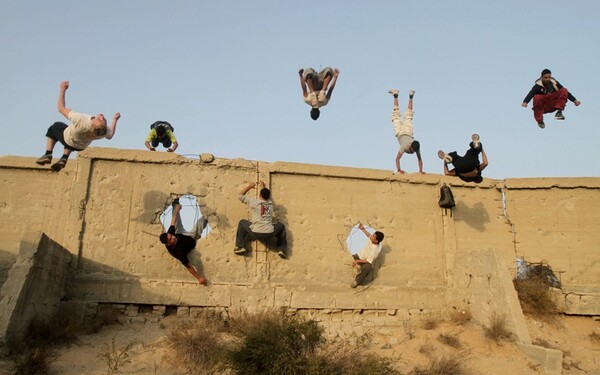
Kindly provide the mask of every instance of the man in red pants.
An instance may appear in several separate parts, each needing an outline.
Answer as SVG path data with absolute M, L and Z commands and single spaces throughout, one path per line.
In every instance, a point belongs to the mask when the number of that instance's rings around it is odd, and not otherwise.
M 543 120 L 543 114 L 555 112 L 555 119 L 560 120 L 564 120 L 565 118 L 562 112 L 566 105 L 567 99 L 573 102 L 578 107 L 581 103 L 574 96 L 555 79 L 551 75 L 550 69 L 544 69 L 541 73 L 541 77 L 537 80 L 532 88 L 523 101 L 522 107 L 526 107 L 533 97 L 533 105 L 534 117 L 537 123 L 540 128 L 545 128 L 545 124 Z

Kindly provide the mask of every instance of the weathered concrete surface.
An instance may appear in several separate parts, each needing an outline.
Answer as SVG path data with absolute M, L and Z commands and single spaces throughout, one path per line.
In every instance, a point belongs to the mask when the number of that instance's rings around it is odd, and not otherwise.
M 0 353 L 8 354 L 11 343 L 22 341 L 30 324 L 33 320 L 46 321 L 59 311 L 61 300 L 64 294 L 66 281 L 69 275 L 70 253 L 45 235 L 38 232 L 29 232 L 24 235 L 17 260 L 9 271 L 9 275 L 0 292 Z
M 42 231 L 75 254 L 76 281 L 69 291 L 69 299 L 98 302 L 170 304 L 205 306 L 285 306 L 293 308 L 349 308 L 442 310 L 453 297 L 448 290 L 462 254 L 492 249 L 512 273 L 516 255 L 531 261 L 546 260 L 562 278 L 568 313 L 600 314 L 600 234 L 594 230 L 600 223 L 600 178 L 484 180 L 481 185 L 467 184 L 456 179 L 437 175 L 393 175 L 385 171 L 289 163 L 220 159 L 204 153 L 201 160 L 191 160 L 175 154 L 90 147 L 58 174 L 34 164 L 34 158 L 0 157 L 0 187 L 4 193 L 0 198 L 2 250 L 0 270 L 17 255 L 20 238 L 29 230 Z M 235 256 L 232 251 L 238 219 L 249 217 L 247 208 L 237 200 L 237 192 L 250 181 L 264 180 L 273 191 L 277 219 L 287 225 L 291 257 L 284 262 L 258 242 L 249 257 Z M 158 219 L 174 196 L 188 193 L 195 195 L 212 231 L 208 237 L 200 240 L 192 258 L 212 283 L 209 288 L 200 288 L 180 264 L 168 255 L 156 238 L 163 229 Z M 382 255 L 377 263 L 375 280 L 365 292 L 347 288 L 353 276 L 345 239 L 359 220 L 386 233 Z M 436 206 L 441 182 L 451 184 L 457 203 L 452 218 Z

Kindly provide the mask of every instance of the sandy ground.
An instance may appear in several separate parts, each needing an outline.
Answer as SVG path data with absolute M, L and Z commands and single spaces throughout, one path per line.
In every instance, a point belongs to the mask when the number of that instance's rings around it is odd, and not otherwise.
M 483 330 L 475 324 L 457 325 L 451 322 L 441 322 L 433 329 L 427 329 L 421 324 L 390 330 L 384 334 L 370 335 L 362 341 L 368 350 L 393 360 L 402 373 L 407 373 L 417 365 L 424 369 L 434 360 L 446 356 L 459 357 L 472 374 L 538 374 L 543 373 L 511 342 L 504 342 L 499 345 L 486 339 Z M 128 352 L 130 362 L 120 368 L 118 373 L 139 374 L 186 374 L 185 370 L 172 367 L 163 358 L 166 351 L 165 338 L 178 323 L 175 315 L 164 317 L 159 323 L 139 323 L 115 324 L 103 327 L 97 334 L 80 336 L 78 343 L 59 349 L 58 354 L 51 367 L 52 374 L 81 375 L 107 374 L 108 366 L 101 356 L 110 349 L 113 341 L 117 349 L 134 342 Z M 600 374 L 600 343 L 590 340 L 590 333 L 600 334 L 600 320 L 588 317 L 561 316 L 556 322 L 546 323 L 527 318 L 531 337 L 536 344 L 564 351 L 563 374 Z M 10 363 L 4 360 L 0 362 L 1 373 L 7 373 Z M 440 337 L 456 339 L 453 347 L 440 341 Z

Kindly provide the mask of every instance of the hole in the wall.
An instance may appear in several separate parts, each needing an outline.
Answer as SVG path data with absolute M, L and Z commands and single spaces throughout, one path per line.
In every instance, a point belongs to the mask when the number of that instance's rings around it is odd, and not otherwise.
M 350 233 L 346 239 L 347 248 L 348 248 L 351 254 L 355 254 L 361 251 L 365 246 L 370 239 L 359 229 L 359 224 L 357 223 L 351 228 Z M 363 224 L 366 230 L 370 233 L 374 233 L 375 229 L 367 225 Z
M 190 194 L 180 196 L 179 201 L 182 207 L 180 214 L 183 226 L 186 231 L 191 231 L 197 221 L 203 216 L 195 196 Z M 172 207 L 170 203 L 165 208 L 160 218 L 166 232 L 170 225 L 172 218 Z M 208 223 L 202 233 L 202 238 L 204 238 L 213 230 Z

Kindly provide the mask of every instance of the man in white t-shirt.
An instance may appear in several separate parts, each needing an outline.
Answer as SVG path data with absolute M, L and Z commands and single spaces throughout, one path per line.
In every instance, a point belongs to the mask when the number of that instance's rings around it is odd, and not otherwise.
M 114 136 L 116 129 L 117 122 L 121 114 L 117 112 L 114 116 L 111 126 L 107 128 L 107 122 L 103 114 L 99 114 L 95 116 L 75 112 L 65 106 L 65 93 L 69 86 L 69 81 L 63 81 L 60 85 L 60 91 L 58 103 L 58 111 L 69 120 L 72 121 L 70 125 L 60 122 L 56 122 L 48 128 L 46 135 L 47 139 L 47 144 L 46 153 L 35 161 L 40 165 L 50 164 L 52 161 L 52 155 L 53 149 L 58 141 L 64 146 L 63 156 L 56 163 L 51 166 L 53 170 L 58 171 L 65 167 L 69 156 L 72 151 L 81 151 L 88 147 L 93 140 L 105 138 L 110 139 Z
M 237 255 L 242 255 L 246 253 L 245 245 L 248 240 L 270 240 L 273 236 L 277 238 L 278 255 L 283 259 L 287 259 L 287 240 L 285 227 L 283 223 L 273 223 L 273 215 L 274 209 L 272 201 L 270 200 L 271 194 L 270 190 L 266 188 L 264 182 L 260 180 L 259 185 L 260 190 L 258 199 L 246 196 L 247 192 L 257 186 L 254 182 L 245 187 L 239 194 L 239 200 L 249 206 L 252 214 L 252 221 L 243 219 L 239 221 L 236 237 L 236 245 L 234 251 Z
M 372 264 L 379 255 L 382 246 L 381 242 L 384 238 L 384 234 L 378 230 L 372 234 L 367 231 L 362 223 L 359 223 L 359 228 L 369 239 L 369 240 L 363 249 L 356 254 L 353 254 L 354 262 L 352 263 L 352 267 L 360 266 L 360 270 L 351 285 L 351 288 L 355 288 L 363 282 L 371 273 L 373 268 Z
M 303 93 L 304 102 L 312 107 L 310 114 L 311 118 L 316 121 L 320 115 L 320 107 L 327 105 L 330 99 L 336 83 L 339 73 L 339 69 L 333 69 L 330 67 L 326 67 L 318 73 L 312 68 L 302 69 L 299 70 L 300 81 Z

